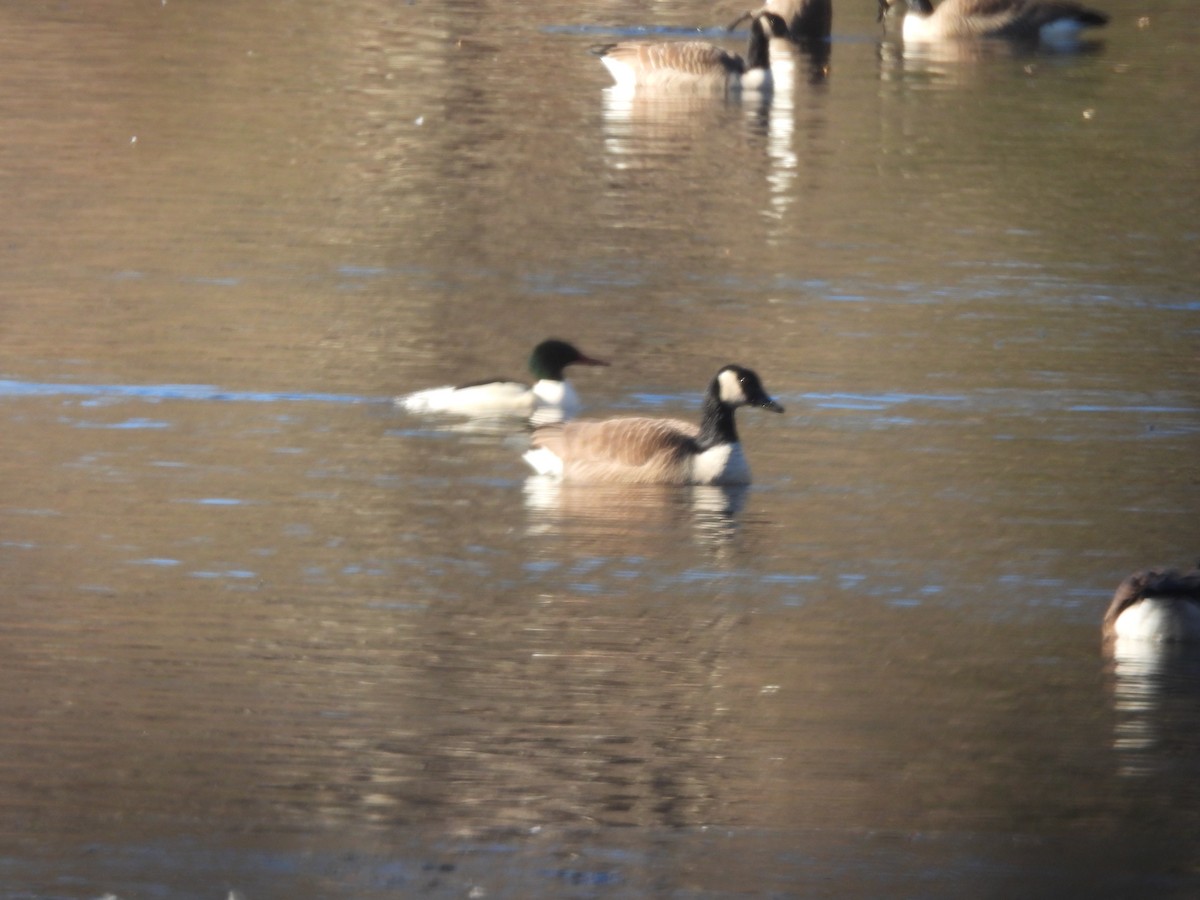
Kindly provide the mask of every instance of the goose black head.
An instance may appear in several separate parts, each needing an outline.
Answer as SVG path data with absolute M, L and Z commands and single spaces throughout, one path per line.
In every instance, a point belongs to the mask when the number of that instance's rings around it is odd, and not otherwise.
M 709 392 L 723 405 L 733 408 L 741 406 L 751 406 L 782 414 L 784 408 L 770 397 L 765 391 L 757 374 L 753 370 L 737 365 L 731 364 L 723 367 L 716 375 Z

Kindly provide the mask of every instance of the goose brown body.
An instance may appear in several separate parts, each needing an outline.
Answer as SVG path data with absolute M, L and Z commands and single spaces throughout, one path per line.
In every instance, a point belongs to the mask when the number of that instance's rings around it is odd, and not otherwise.
M 636 73 L 637 85 L 644 87 L 670 88 L 684 86 L 725 90 L 731 79 L 739 78 L 746 70 L 743 58 L 710 43 L 698 41 L 683 41 L 668 43 L 646 43 L 628 42 L 615 45 L 607 49 L 602 58 L 611 72 L 615 64 L 624 66 Z
M 594 48 L 619 88 L 627 90 L 641 89 L 677 91 L 720 92 L 769 89 L 772 83 L 769 65 L 769 41 L 772 36 L 783 37 L 788 35 L 787 23 L 781 16 L 764 9 L 751 15 L 751 35 L 745 58 L 713 44 L 700 41 L 651 42 L 631 41 Z
M 701 452 L 697 441 L 700 430 L 697 425 L 685 421 L 644 417 L 627 417 L 609 420 L 576 422 L 569 428 L 562 426 L 548 426 L 535 431 L 533 447 L 547 450 L 562 461 L 564 480 L 579 482 L 612 482 L 649 484 L 668 483 L 691 483 L 691 457 Z

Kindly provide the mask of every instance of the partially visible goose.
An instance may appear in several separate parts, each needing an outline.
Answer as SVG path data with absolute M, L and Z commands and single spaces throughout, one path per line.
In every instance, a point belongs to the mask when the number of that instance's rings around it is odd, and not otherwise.
M 548 339 L 538 344 L 533 350 L 528 363 L 529 369 L 537 380 L 533 385 L 509 379 L 489 379 L 458 386 L 447 386 L 423 390 L 396 398 L 396 403 L 409 411 L 424 413 L 448 413 L 476 417 L 499 416 L 522 416 L 531 418 L 535 424 L 565 420 L 578 414 L 581 404 L 577 393 L 563 373 L 569 365 L 608 366 L 607 362 L 587 356 L 570 343 L 556 339 Z
M 769 38 L 788 36 L 787 24 L 781 16 L 764 9 L 752 14 L 751 34 L 746 59 L 708 42 L 688 41 L 654 43 L 640 42 L 625 42 L 594 48 L 620 89 L 630 91 L 640 88 L 724 92 L 770 90 L 772 83 L 769 60 Z
M 681 420 L 628 417 L 545 426 L 533 431 L 532 448 L 523 456 L 536 472 L 582 483 L 613 483 L 726 485 L 747 484 L 751 481 L 749 467 L 738 439 L 734 415 L 739 406 L 752 406 L 780 413 L 784 409 L 766 394 L 756 373 L 738 365 L 726 365 L 714 376 L 705 395 L 700 426 Z
M 1152 569 L 1135 573 L 1124 580 L 1117 589 L 1103 620 L 1103 632 L 1106 639 L 1134 639 L 1158 641 L 1187 641 L 1200 640 L 1200 568 L 1185 573 L 1172 569 L 1162 570 Z
M 765 0 L 764 9 L 777 14 L 787 22 L 789 38 L 799 43 L 828 39 L 831 33 L 832 13 L 832 0 Z
M 907 0 L 907 13 L 903 19 L 902 34 L 906 41 L 926 41 L 950 38 L 995 37 L 1024 41 L 1042 41 L 1048 43 L 1068 43 L 1076 41 L 1084 28 L 1104 26 L 1108 20 L 1107 14 L 1087 8 L 1071 0 L 945 0 L 935 9 L 930 0 Z M 903 0 L 879 0 L 879 14 L 881 20 L 890 8 Z

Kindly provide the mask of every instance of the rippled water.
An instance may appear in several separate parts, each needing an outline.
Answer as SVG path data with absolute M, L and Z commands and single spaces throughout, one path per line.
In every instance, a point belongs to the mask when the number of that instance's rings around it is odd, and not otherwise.
M 1118 580 L 1146 564 L 1192 565 L 1200 547 L 1200 317 L 1195 25 L 1190 4 L 1112 0 L 1104 42 L 1078 53 L 909 48 L 877 31 L 872 4 L 838 6 L 829 54 L 790 53 L 771 102 L 614 97 L 588 45 L 629 35 L 717 31 L 738 9 L 390 4 L 13 5 L 1 11 L 0 177 L 11 212 L 0 226 L 0 666 L 0 896 L 28 898 L 255 897 L 1194 896 L 1200 888 L 1200 664 L 1188 649 L 1101 648 L 1098 622 Z M 754 367 L 787 413 L 738 417 L 756 482 L 746 490 L 575 487 L 528 477 L 522 428 L 407 416 L 389 398 L 412 389 L 520 369 L 533 343 L 553 333 L 614 364 L 574 376 L 592 414 L 695 415 L 713 370 L 732 359 Z

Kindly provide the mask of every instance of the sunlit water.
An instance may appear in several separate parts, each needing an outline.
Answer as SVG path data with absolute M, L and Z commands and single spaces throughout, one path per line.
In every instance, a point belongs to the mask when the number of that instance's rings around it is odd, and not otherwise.
M 0 244 L 0 580 L 3 587 L 0 889 L 5 897 L 256 897 L 1195 896 L 1200 889 L 1200 665 L 1188 648 L 1101 647 L 1098 623 L 1115 584 L 1133 569 L 1200 557 L 1200 317 L 1195 25 L 1190 4 L 1113 2 L 1103 43 L 1066 55 L 995 47 L 915 50 L 879 34 L 872 5 L 838 7 L 829 55 L 793 53 L 770 100 L 614 96 L 588 45 L 640 33 L 673 36 L 700 25 L 709 38 L 741 9 L 347 4 L 10 7 L 1 12 L 0 180 L 10 201 Z M 574 375 L 592 414 L 696 415 L 708 378 L 728 360 L 753 366 L 787 413 L 738 416 L 756 482 L 746 490 L 576 487 L 529 477 L 523 427 L 407 416 L 389 398 L 414 388 L 520 370 L 532 344 L 552 334 L 615 363 Z

